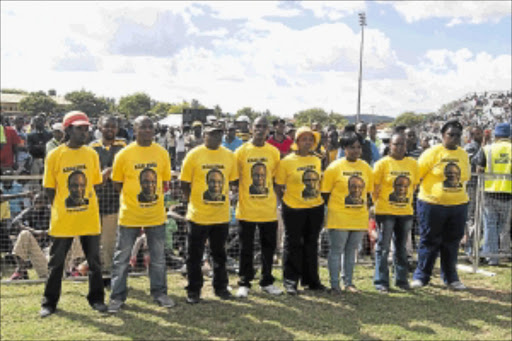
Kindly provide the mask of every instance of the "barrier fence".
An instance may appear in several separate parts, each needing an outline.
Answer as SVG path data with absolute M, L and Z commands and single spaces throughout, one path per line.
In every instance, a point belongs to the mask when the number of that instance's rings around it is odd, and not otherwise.
M 4 284 L 18 266 L 22 269 L 33 269 L 29 278 L 26 271 L 19 271 L 22 280 L 9 282 L 18 283 L 44 281 L 47 271 L 48 252 L 51 241 L 45 232 L 49 225 L 50 207 L 42 200 L 41 187 L 42 176 L 13 175 L 1 177 L 2 196 L 13 195 L 18 197 L 2 202 L 2 216 L 0 230 L 1 273 Z M 494 180 L 510 180 L 512 175 L 474 174 L 467 187 L 470 198 L 469 211 L 465 235 L 461 243 L 461 261 L 467 260 L 472 263 L 472 270 L 476 272 L 482 260 L 488 260 L 490 264 L 496 264 L 501 258 L 511 258 L 511 196 L 506 194 L 492 195 L 485 193 L 485 181 Z M 181 194 L 180 183 L 175 173 L 173 178 L 165 192 L 165 203 L 168 213 L 165 248 L 168 271 L 186 271 L 184 264 L 187 251 L 187 223 L 183 218 L 186 209 L 180 204 Z M 236 273 L 238 269 L 239 246 L 237 222 L 234 217 L 234 209 L 237 199 L 237 192 L 232 192 L 230 196 L 232 216 L 229 226 L 229 234 L 226 246 L 228 258 L 227 267 L 230 272 Z M 79 241 L 76 237 L 67 259 L 65 277 L 71 279 L 85 279 L 87 268 Z M 132 249 L 130 264 L 132 276 L 145 275 L 150 258 L 143 231 Z M 358 263 L 368 263 L 373 261 L 374 247 L 376 240 L 375 220 L 371 215 L 368 232 L 358 251 Z M 106 214 L 108 205 L 112 205 L 119 197 L 112 187 L 103 185 L 98 194 L 102 223 L 107 226 L 107 219 L 116 218 L 110 214 Z M 103 230 L 101 250 L 105 274 L 109 275 L 115 241 L 115 232 Z M 408 244 L 408 250 L 412 271 L 415 263 L 415 251 L 419 241 L 419 228 L 416 220 Z M 319 263 L 325 267 L 329 246 L 327 234 L 324 228 L 319 239 Z M 284 227 L 280 218 L 275 265 L 279 266 L 281 259 Z M 203 272 L 207 275 L 211 275 L 208 249 L 205 253 Z M 255 242 L 255 265 L 259 264 L 259 241 L 256 233 Z

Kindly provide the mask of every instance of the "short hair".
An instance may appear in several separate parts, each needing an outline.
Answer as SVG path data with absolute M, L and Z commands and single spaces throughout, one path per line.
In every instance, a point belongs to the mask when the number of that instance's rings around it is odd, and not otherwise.
M 393 183 L 393 185 L 394 187 L 397 183 L 399 179 L 406 179 L 408 181 L 408 185 L 410 185 L 411 181 L 410 180 L 407 176 L 401 175 L 400 175 L 396 177 Z
M 318 176 L 318 178 L 320 178 L 318 173 L 315 171 L 311 169 L 306 169 L 303 174 L 302 177 L 302 181 L 304 182 L 306 174 L 311 173 L 316 174 L 314 175 Z
M 118 121 L 115 116 L 111 115 L 104 115 L 100 117 L 98 121 L 98 125 L 101 126 L 106 122 L 109 121 L 113 121 L 118 127 Z
M 85 174 L 84 172 L 83 174 L 83 172 L 79 170 L 76 170 L 74 171 L 69 175 L 68 180 L 68 187 L 70 186 L 71 182 L 71 180 L 74 176 L 79 175 L 83 176 L 87 181 Z
M 351 181 L 356 180 L 357 180 L 363 183 L 364 186 L 365 184 L 365 183 L 364 179 L 357 175 L 352 175 L 348 180 L 348 185 L 350 185 Z
M 280 118 L 278 119 L 276 119 L 272 121 L 272 124 L 274 127 L 281 123 L 284 124 L 287 122 L 284 119 Z
M 251 175 L 252 175 L 255 168 L 258 167 L 263 167 L 265 170 L 266 172 L 266 168 L 265 164 L 264 164 L 260 162 L 256 162 L 258 163 L 254 163 L 251 168 Z
M 221 175 L 223 180 L 224 180 L 224 174 L 218 169 L 216 168 L 212 168 L 214 169 L 210 169 L 206 175 L 206 177 L 207 183 L 209 178 L 212 174 L 217 173 Z
M 399 125 L 395 127 L 394 127 L 393 131 L 396 133 L 404 132 L 407 128 L 407 126 L 403 125 Z
M 157 178 L 157 175 L 155 171 L 151 168 L 145 168 L 140 172 L 139 177 L 139 179 L 140 183 L 142 180 L 142 176 L 146 173 L 150 172 L 152 174 Z
M 341 135 L 340 142 L 340 146 L 344 149 L 347 147 L 352 145 L 357 141 L 362 145 L 364 141 L 363 140 L 362 136 L 352 131 L 346 131 Z

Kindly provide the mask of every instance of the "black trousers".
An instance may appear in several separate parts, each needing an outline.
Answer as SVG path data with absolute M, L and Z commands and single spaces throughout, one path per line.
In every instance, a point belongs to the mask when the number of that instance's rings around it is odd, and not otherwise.
M 284 280 L 293 281 L 296 285 L 300 279 L 303 286 L 315 287 L 321 284 L 318 271 L 318 250 L 319 236 L 322 228 L 324 216 L 324 205 L 311 208 L 303 209 L 294 209 L 289 207 L 283 203 L 282 208 L 283 219 L 285 228 L 283 259 L 283 274 Z
M 49 271 L 49 276 L 45 288 L 44 295 L 42 301 L 42 306 L 55 309 L 60 298 L 65 259 L 73 241 L 73 237 L 67 238 L 52 238 L 52 245 L 50 249 L 50 257 L 48 265 Z M 100 235 L 94 235 L 92 236 L 80 236 L 80 241 L 89 266 L 88 276 L 89 278 L 89 292 L 87 298 L 91 306 L 95 303 L 104 303 L 104 286 L 102 276 L 100 257 Z
M 188 244 L 188 253 L 186 262 L 188 282 L 186 289 L 188 293 L 200 293 L 203 285 L 203 277 L 201 267 L 206 241 L 208 240 L 213 262 L 213 286 L 215 291 L 223 290 L 227 288 L 228 284 L 228 277 L 226 267 L 226 242 L 228 234 L 228 223 L 222 224 L 206 225 L 202 225 L 189 221 Z
M 255 273 L 253 262 L 254 256 L 254 239 L 256 226 L 258 226 L 261 246 L 261 251 L 262 275 L 259 284 L 263 287 L 273 284 L 274 280 L 272 273 L 273 258 L 276 247 L 277 229 L 277 221 L 271 222 L 251 222 L 240 220 L 239 225 L 240 254 L 239 269 L 239 286 L 251 287 L 250 281 L 254 279 Z

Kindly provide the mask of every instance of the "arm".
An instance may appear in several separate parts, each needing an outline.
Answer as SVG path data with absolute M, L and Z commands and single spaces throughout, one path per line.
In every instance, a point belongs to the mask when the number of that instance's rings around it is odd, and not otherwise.
M 282 185 L 275 184 L 274 186 L 275 192 L 277 196 L 278 201 L 281 202 L 282 202 L 283 194 L 284 196 L 285 187 L 286 186 Z
M 374 187 L 373 197 L 375 201 L 377 201 L 379 197 L 381 187 L 380 183 L 379 185 L 375 184 Z
M 322 196 L 325 204 L 327 207 L 330 197 L 330 193 L 321 193 Z
M 122 189 L 123 185 L 123 183 L 121 182 L 117 182 L 113 181 L 114 189 L 116 192 L 120 193 Z
M 191 184 L 189 182 L 181 181 L 182 199 L 182 201 L 184 205 L 188 204 L 190 197 L 191 188 Z
M 55 196 L 55 189 L 53 188 L 46 188 L 45 186 L 44 191 L 44 193 L 50 204 L 53 205 L 53 203 Z

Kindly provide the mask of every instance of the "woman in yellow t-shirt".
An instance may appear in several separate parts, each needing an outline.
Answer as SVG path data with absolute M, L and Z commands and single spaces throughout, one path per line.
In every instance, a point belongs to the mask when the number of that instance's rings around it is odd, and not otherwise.
M 326 227 L 329 233 L 330 247 L 328 258 L 328 266 L 330 277 L 331 291 L 335 294 L 341 294 L 340 279 L 341 258 L 343 254 L 344 281 L 345 289 L 352 292 L 359 292 L 351 281 L 355 262 L 355 252 L 367 229 L 369 216 L 368 207 L 368 194 L 373 191 L 373 176 L 371 167 L 361 159 L 363 138 L 354 132 L 344 132 L 339 142 L 345 153 L 345 157 L 335 161 L 326 169 L 322 183 L 322 195 L 328 207 Z
M 375 263 L 374 286 L 379 291 L 386 294 L 389 290 L 389 279 L 388 260 L 391 238 L 393 237 L 395 247 L 394 258 L 394 264 L 395 286 L 408 291 L 409 285 L 407 277 L 408 269 L 406 242 L 413 223 L 413 194 L 419 181 L 417 161 L 410 157 L 405 157 L 406 149 L 406 140 L 403 134 L 396 133 L 391 138 L 389 146 L 390 150 L 389 155 L 381 159 L 375 164 L 374 175 L 375 188 L 374 195 L 378 237 L 375 253 Z
M 326 288 L 321 284 L 318 272 L 318 241 L 324 216 L 323 201 L 319 189 L 321 174 L 321 160 L 312 154 L 312 148 L 315 143 L 315 136 L 309 127 L 301 127 L 296 134 L 297 151 L 290 154 L 281 161 L 278 167 L 275 178 L 276 188 L 276 193 L 282 201 L 282 212 L 285 229 L 285 233 L 283 257 L 283 284 L 287 293 L 293 295 L 297 294 L 297 287 L 300 279 L 302 286 L 307 287 L 311 290 L 322 290 Z
M 456 119 L 445 122 L 441 130 L 442 136 L 442 144 L 433 147 L 424 152 L 418 160 L 419 170 L 419 175 L 422 180 L 418 197 L 417 210 L 419 219 L 420 237 L 418 252 L 418 265 L 413 275 L 412 288 L 421 288 L 429 283 L 438 252 L 441 257 L 441 276 L 445 284 L 453 290 L 466 290 L 464 284 L 460 282 L 456 268 L 459 243 L 463 238 L 468 209 L 468 196 L 466 192 L 466 183 L 470 177 L 470 167 L 468 154 L 459 146 L 463 127 Z

